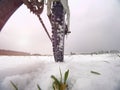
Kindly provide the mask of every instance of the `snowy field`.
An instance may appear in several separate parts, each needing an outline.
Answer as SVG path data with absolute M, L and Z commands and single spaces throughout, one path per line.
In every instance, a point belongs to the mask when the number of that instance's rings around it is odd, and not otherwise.
M 11 84 L 10 85 L 10 81 L 12 81 L 18 86 L 19 90 L 37 90 L 37 86 L 35 85 L 39 84 L 42 90 L 53 90 L 52 88 L 52 84 L 53 80 L 51 79 L 51 75 L 55 75 L 58 79 L 60 77 L 59 72 L 59 66 L 61 69 L 62 73 L 69 69 L 70 71 L 69 76 L 67 81 L 69 88 L 69 90 L 120 90 L 120 57 L 116 54 L 102 54 L 100 55 L 71 55 L 65 56 L 65 62 L 63 63 L 55 63 L 52 56 L 0 56 L 0 90 L 14 90 Z M 99 73 L 100 74 L 92 73 L 95 72 Z

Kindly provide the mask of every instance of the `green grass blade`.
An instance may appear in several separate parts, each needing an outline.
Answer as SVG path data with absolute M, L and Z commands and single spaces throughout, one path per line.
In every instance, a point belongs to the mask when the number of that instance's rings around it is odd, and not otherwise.
M 37 84 L 37 86 L 38 90 L 41 90 L 40 86 Z
M 60 68 L 59 66 L 60 76 L 60 83 L 62 83 L 62 73 Z
M 11 80 L 10 82 L 14 88 L 16 90 L 18 90 L 18 88 Z
M 100 73 L 95 71 L 91 71 L 91 73 L 98 75 L 102 75 Z
M 67 70 L 64 75 L 64 83 L 65 85 L 69 74 L 69 70 Z
M 55 82 L 56 83 L 59 85 L 60 85 L 60 83 L 57 78 L 53 75 L 51 77 Z
M 55 90 L 55 85 L 54 87 L 55 83 L 54 81 L 52 84 L 53 90 Z
M 60 90 L 60 83 L 58 79 L 53 75 L 51 77 L 54 81 L 52 85 L 54 90 Z

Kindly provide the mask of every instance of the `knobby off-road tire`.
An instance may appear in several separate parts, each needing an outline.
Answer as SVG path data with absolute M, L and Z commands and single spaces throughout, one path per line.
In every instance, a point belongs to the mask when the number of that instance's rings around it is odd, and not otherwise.
M 64 60 L 64 44 L 65 30 L 65 13 L 64 13 L 62 4 L 59 2 L 54 2 L 53 4 L 51 17 L 52 29 L 52 39 L 53 51 L 54 57 L 56 62 L 63 62 Z

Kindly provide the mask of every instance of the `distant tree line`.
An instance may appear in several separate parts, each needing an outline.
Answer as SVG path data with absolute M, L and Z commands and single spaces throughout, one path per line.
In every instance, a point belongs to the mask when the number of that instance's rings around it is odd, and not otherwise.
M 118 50 L 108 50 L 110 51 L 100 50 L 102 51 L 98 51 L 86 53 L 79 53 L 81 54 L 85 54 L 83 55 L 90 54 L 102 54 L 113 53 L 113 54 L 116 53 L 120 53 L 120 51 Z M 76 55 L 78 54 L 74 52 L 70 52 L 70 55 Z

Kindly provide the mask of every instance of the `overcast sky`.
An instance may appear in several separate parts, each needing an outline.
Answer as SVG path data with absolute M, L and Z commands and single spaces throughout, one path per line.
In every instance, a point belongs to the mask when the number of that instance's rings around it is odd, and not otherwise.
M 71 14 L 71 19 L 70 26 L 71 34 L 66 37 L 65 52 L 66 53 L 74 52 L 79 53 L 87 52 L 91 52 L 103 50 L 111 50 L 115 49 L 116 50 L 120 50 L 120 0 L 68 0 Z M 29 11 L 26 6 L 22 5 L 12 16 L 6 24 L 0 33 L 0 48 L 3 49 L 22 51 L 33 53 L 48 54 L 52 54 L 52 46 L 50 41 L 41 25 L 41 24 L 36 16 Z M 46 8 L 41 16 L 49 31 L 51 34 L 51 27 L 46 14 Z

